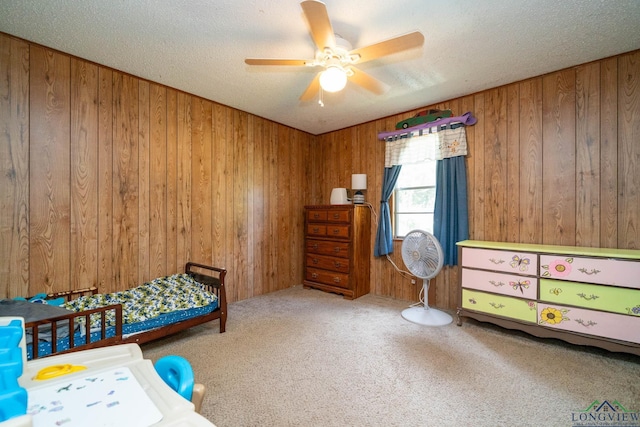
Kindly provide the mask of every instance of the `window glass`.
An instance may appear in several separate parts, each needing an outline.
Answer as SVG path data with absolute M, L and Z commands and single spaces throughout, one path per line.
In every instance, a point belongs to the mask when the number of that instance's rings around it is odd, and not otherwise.
M 433 233 L 433 218 L 435 198 L 436 168 L 436 160 L 430 160 L 423 163 L 406 165 L 402 166 L 394 192 L 394 201 L 393 205 L 394 213 L 394 236 L 403 237 L 412 230 L 419 229 Z

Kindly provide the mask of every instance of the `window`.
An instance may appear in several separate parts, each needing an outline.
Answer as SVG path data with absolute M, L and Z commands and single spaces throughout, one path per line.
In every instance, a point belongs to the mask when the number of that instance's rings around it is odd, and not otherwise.
M 394 237 L 403 237 L 412 230 L 421 229 L 433 234 L 433 222 L 436 187 L 436 160 L 428 160 L 422 163 L 402 165 L 393 196 Z

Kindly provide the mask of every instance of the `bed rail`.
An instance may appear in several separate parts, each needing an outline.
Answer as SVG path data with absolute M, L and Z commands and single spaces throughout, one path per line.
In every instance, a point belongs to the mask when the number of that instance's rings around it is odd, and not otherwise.
M 220 333 L 225 332 L 227 315 L 227 306 L 225 280 L 227 270 L 223 268 L 214 267 L 202 264 L 191 262 L 187 262 L 185 268 L 185 272 L 193 277 L 197 281 L 207 287 L 207 290 L 213 293 L 218 297 L 220 314 Z
M 54 299 L 61 297 L 64 297 L 67 302 L 82 296 L 91 295 L 95 295 L 99 292 L 97 287 L 90 287 L 86 288 L 77 290 L 70 290 L 61 292 L 57 292 L 51 293 L 47 295 L 47 300 Z
M 122 341 L 122 308 L 121 304 L 117 304 L 79 312 L 71 312 L 67 315 L 26 323 L 25 328 L 26 333 L 32 337 L 32 360 L 49 355 L 66 353 L 117 344 Z M 116 320 L 114 336 L 107 336 L 106 318 L 110 311 Z M 47 341 L 51 344 L 51 350 L 44 355 L 40 355 L 40 337 L 46 334 L 49 338 Z M 99 330 L 91 330 L 91 319 L 100 316 L 101 326 Z M 59 350 L 59 338 L 68 338 L 68 349 Z M 68 330 L 68 335 L 61 337 L 60 329 Z M 83 334 L 79 337 L 75 334 L 82 329 Z M 43 332 L 46 328 L 47 332 Z

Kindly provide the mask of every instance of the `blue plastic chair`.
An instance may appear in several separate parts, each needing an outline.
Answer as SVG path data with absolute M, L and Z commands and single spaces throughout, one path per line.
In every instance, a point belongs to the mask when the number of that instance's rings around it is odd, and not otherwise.
M 192 368 L 189 362 L 183 357 L 175 355 L 168 355 L 159 359 L 154 366 L 159 375 L 164 381 L 168 385 L 185 399 L 191 401 L 194 384 L 194 376 Z

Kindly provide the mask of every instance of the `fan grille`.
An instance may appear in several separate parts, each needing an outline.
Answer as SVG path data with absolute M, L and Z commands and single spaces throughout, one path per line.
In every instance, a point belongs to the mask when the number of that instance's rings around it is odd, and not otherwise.
M 419 230 L 413 230 L 405 236 L 402 246 L 402 258 L 408 270 L 417 277 L 424 279 L 429 279 L 438 274 L 442 267 L 443 263 L 443 255 L 441 247 L 436 238 L 431 234 L 425 231 Z

